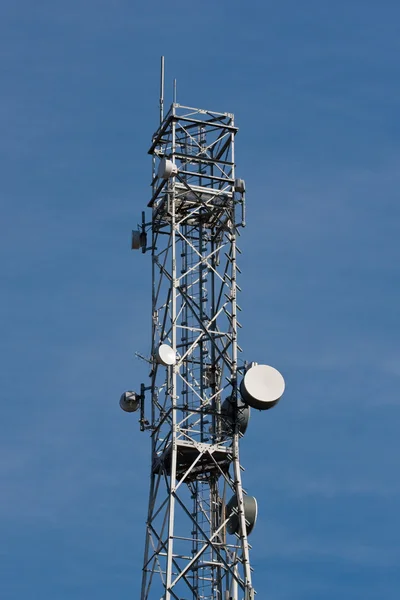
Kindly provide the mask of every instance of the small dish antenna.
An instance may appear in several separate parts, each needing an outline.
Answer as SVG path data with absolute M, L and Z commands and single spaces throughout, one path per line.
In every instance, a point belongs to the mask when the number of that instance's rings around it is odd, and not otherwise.
M 242 435 L 246 432 L 250 418 L 250 407 L 244 403 L 241 399 L 238 398 L 237 403 L 237 408 L 235 409 L 234 399 L 232 397 L 228 397 L 222 404 L 221 409 L 221 428 L 224 434 L 231 435 L 235 432 L 235 413 L 236 415 L 236 419 L 239 426 L 239 431 Z
M 176 364 L 176 353 L 173 348 L 166 344 L 161 344 L 156 351 L 156 358 L 157 362 L 165 366 L 172 366 Z
M 285 387 L 285 382 L 283 377 L 279 371 L 272 367 L 267 365 L 253 364 L 246 372 L 240 386 L 240 390 L 243 400 L 251 407 L 261 410 L 266 410 L 271 408 L 276 405 L 284 393 Z
M 133 391 L 126 391 L 121 395 L 119 403 L 122 410 L 126 412 L 134 412 L 138 410 L 140 403 L 140 395 Z
M 176 164 L 175 164 L 170 160 L 164 157 L 161 160 L 158 167 L 158 177 L 166 180 L 170 178 L 172 176 L 176 175 L 178 171 Z
M 240 533 L 240 523 L 238 511 L 238 502 L 236 494 L 231 499 L 226 506 L 226 517 L 229 518 L 226 528 L 228 533 L 232 535 Z M 258 505 L 255 497 L 251 496 L 243 496 L 247 536 L 251 533 L 256 523 L 258 512 Z

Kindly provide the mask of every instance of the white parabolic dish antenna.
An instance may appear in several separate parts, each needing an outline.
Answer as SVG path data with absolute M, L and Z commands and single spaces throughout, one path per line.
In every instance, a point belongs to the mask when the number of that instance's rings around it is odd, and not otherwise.
M 156 358 L 158 362 L 165 366 L 173 366 L 176 362 L 176 354 L 172 347 L 166 344 L 161 344 L 158 348 L 156 352 Z
M 164 179 L 168 179 L 172 176 L 176 175 L 178 171 L 177 166 L 170 160 L 164 157 L 161 160 L 158 167 L 158 177 Z
M 252 407 L 261 410 L 265 410 L 275 406 L 284 393 L 285 387 L 285 382 L 283 377 L 279 371 L 272 367 L 267 365 L 254 365 L 247 370 L 240 386 L 240 391 L 244 401 Z

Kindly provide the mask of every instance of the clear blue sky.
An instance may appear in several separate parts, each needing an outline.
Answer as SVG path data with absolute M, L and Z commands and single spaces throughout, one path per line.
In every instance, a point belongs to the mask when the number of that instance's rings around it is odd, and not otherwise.
M 0 113 L 1 301 L 0 540 L 0 596 L 2 600 L 130 600 L 138 598 L 148 491 L 149 440 L 139 432 L 136 415 L 125 415 L 117 406 L 121 391 L 138 387 L 147 373 L 133 352 L 148 353 L 150 340 L 150 257 L 130 252 L 130 234 L 149 198 L 150 161 L 146 151 L 157 122 L 159 56 L 166 54 L 168 91 L 177 76 L 180 103 L 235 113 L 240 130 L 236 140 L 238 175 L 247 181 L 248 225 L 242 237 L 242 329 L 240 341 L 246 359 L 270 363 L 283 371 L 288 391 L 276 409 L 253 420 L 242 445 L 245 488 L 259 500 L 260 515 L 250 542 L 259 600 L 397 600 L 400 596 L 399 320 L 400 127 L 399 2 L 354 0 L 152 2 L 126 0 L 2 1 L 0 11 L 1 109 Z

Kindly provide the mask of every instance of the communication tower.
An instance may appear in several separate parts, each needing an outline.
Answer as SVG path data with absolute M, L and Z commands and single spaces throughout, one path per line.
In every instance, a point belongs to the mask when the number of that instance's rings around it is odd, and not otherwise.
M 237 242 L 240 229 L 245 226 L 245 182 L 236 177 L 234 147 L 237 130 L 233 114 L 181 106 L 174 100 L 167 113 L 163 114 L 164 86 L 164 60 L 161 69 L 160 124 L 152 139 L 149 153 L 152 157 L 152 193 L 148 206 L 152 216 L 147 222 L 144 212 L 139 230 L 132 232 L 132 247 L 152 254 L 152 327 L 149 383 L 141 385 L 140 392 L 124 392 L 119 405 L 128 412 L 140 410 L 140 429 L 150 433 L 151 444 L 150 488 L 140 600 L 254 600 L 248 538 L 257 519 L 257 501 L 243 490 L 239 446 L 248 426 L 251 408 L 264 410 L 276 405 L 283 393 L 285 384 L 281 374 L 270 366 L 240 360 L 238 282 L 240 252 Z

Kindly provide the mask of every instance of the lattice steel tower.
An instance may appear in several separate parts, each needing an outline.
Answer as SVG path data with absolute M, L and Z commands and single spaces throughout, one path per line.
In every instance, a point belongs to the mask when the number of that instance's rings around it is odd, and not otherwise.
M 139 408 L 141 429 L 149 432 L 151 439 L 151 480 L 140 600 L 251 600 L 254 596 L 248 537 L 257 519 L 257 502 L 242 488 L 239 443 L 247 428 L 251 407 L 263 410 L 275 405 L 284 391 L 283 377 L 273 367 L 239 361 L 238 322 L 238 254 L 237 237 L 245 222 L 245 183 L 236 177 L 234 147 L 237 130 L 232 114 L 185 107 L 174 101 L 164 118 L 162 92 L 160 101 L 161 123 L 153 137 L 149 153 L 152 157 L 152 195 L 148 204 L 152 218 L 147 222 L 143 212 L 141 227 L 132 233 L 132 246 L 152 253 L 152 330 L 149 385 L 142 384 L 140 393 L 126 392 L 121 397 L 120 406 L 129 413 Z

